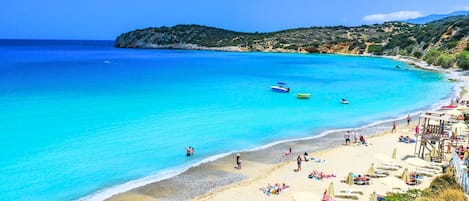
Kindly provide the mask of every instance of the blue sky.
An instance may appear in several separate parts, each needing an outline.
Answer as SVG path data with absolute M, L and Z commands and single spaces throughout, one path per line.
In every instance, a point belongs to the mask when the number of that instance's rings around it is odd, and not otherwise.
M 173 0 L 169 1 L 155 0 L 42 0 L 2 0 L 0 7 L 0 38 L 15 39 L 103 39 L 112 40 L 121 33 L 136 29 L 149 27 L 170 26 L 178 24 L 199 24 L 224 28 L 237 31 L 254 32 L 265 32 L 291 28 L 330 25 L 343 25 L 350 26 L 416 17 L 425 15 L 447 13 L 458 10 L 469 10 L 469 0 L 325 0 L 240 0 L 223 2 L 222 0 Z

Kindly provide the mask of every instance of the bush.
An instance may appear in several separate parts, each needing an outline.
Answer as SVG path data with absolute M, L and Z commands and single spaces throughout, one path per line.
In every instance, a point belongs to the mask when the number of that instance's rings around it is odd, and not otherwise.
M 436 49 L 432 49 L 430 50 L 424 55 L 423 60 L 425 60 L 428 64 L 432 64 L 436 63 L 437 58 L 442 54 L 442 51 Z
M 456 61 L 458 66 L 461 68 L 466 70 L 469 69 L 469 51 L 464 51 L 462 52 L 456 56 Z
M 413 51 L 413 56 L 416 58 L 420 59 L 422 57 L 423 53 L 419 51 L 415 51 L 414 53 Z
M 435 63 L 433 64 L 438 65 L 444 67 L 442 68 L 447 68 L 452 67 L 454 63 L 454 59 L 451 55 L 443 53 L 439 55 Z
M 448 200 L 455 201 L 464 201 L 465 197 L 464 193 L 456 182 L 453 176 L 449 174 L 445 174 L 436 178 L 431 182 L 430 187 L 422 191 L 418 189 L 412 190 L 407 191 L 407 193 L 390 193 L 385 196 L 385 199 L 389 201 L 450 201 Z
M 376 55 L 382 55 L 383 53 L 384 47 L 381 45 L 370 45 L 368 48 L 368 52 L 371 53 L 375 54 Z
M 465 196 L 463 192 L 461 190 L 457 189 L 447 189 L 440 193 L 439 193 L 437 198 L 436 199 L 436 200 L 447 201 L 451 200 L 452 201 L 465 201 Z

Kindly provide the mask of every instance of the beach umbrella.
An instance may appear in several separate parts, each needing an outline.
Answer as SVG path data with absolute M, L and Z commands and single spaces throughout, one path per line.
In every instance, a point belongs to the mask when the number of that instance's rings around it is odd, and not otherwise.
M 407 183 L 409 180 L 409 173 L 407 168 L 405 169 L 404 169 L 403 173 L 401 175 L 401 179 L 405 182 Z
M 430 162 L 431 160 L 430 154 L 426 153 L 424 159 L 425 161 Z
M 375 172 L 374 164 L 373 162 L 367 172 L 368 176 L 374 177 L 376 175 Z
M 375 191 L 370 195 L 370 201 L 377 201 L 378 197 L 377 199 L 377 195 Z
M 397 158 L 396 154 L 397 150 L 395 147 L 393 150 L 392 157 L 392 159 L 396 159 Z
M 333 182 L 331 182 L 328 187 L 327 192 L 327 196 L 328 194 L 329 198 L 333 198 L 335 195 L 334 186 Z
M 354 184 L 353 173 L 351 172 L 350 171 L 345 181 L 345 183 L 349 185 L 353 185 Z
M 438 156 L 438 155 L 437 151 L 435 147 L 432 147 L 431 153 L 431 157 L 433 158 L 437 158 Z

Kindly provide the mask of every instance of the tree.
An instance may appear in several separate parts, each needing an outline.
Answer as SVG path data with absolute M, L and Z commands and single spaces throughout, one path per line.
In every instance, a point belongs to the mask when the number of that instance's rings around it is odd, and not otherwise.
M 456 56 L 456 61 L 458 66 L 463 69 L 468 70 L 469 68 L 469 51 L 464 51 L 462 52 Z
M 423 53 L 419 51 L 415 51 L 414 53 L 413 51 L 413 56 L 416 58 L 420 59 L 422 57 Z
M 444 54 L 440 54 L 436 60 L 435 64 L 443 67 L 444 68 L 448 68 L 452 66 L 453 66 L 454 60 L 453 56 L 449 55 L 450 54 L 442 53 Z
M 375 54 L 376 55 L 382 55 L 383 53 L 384 47 L 381 45 L 373 45 L 375 44 L 371 45 L 368 48 L 368 52 L 371 53 Z
M 428 51 L 424 56 L 423 60 L 424 60 L 429 64 L 436 64 L 437 59 L 442 53 L 442 51 L 436 49 L 432 49 Z

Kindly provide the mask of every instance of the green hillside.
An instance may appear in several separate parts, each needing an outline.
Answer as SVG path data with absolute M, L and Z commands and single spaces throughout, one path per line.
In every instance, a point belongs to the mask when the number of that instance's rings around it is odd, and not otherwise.
M 115 46 L 125 48 L 164 48 L 187 49 L 201 49 L 231 51 L 293 52 L 320 53 L 372 54 L 377 55 L 405 55 L 425 59 L 428 63 L 448 67 L 460 67 L 469 70 L 469 54 L 468 50 L 469 32 L 469 16 L 455 16 L 421 25 L 398 22 L 387 22 L 382 24 L 366 25 L 354 27 L 337 26 L 325 27 L 316 27 L 292 29 L 275 32 L 263 33 L 248 33 L 236 32 L 217 28 L 197 25 L 179 25 L 171 27 L 147 28 L 124 33 L 117 37 Z

